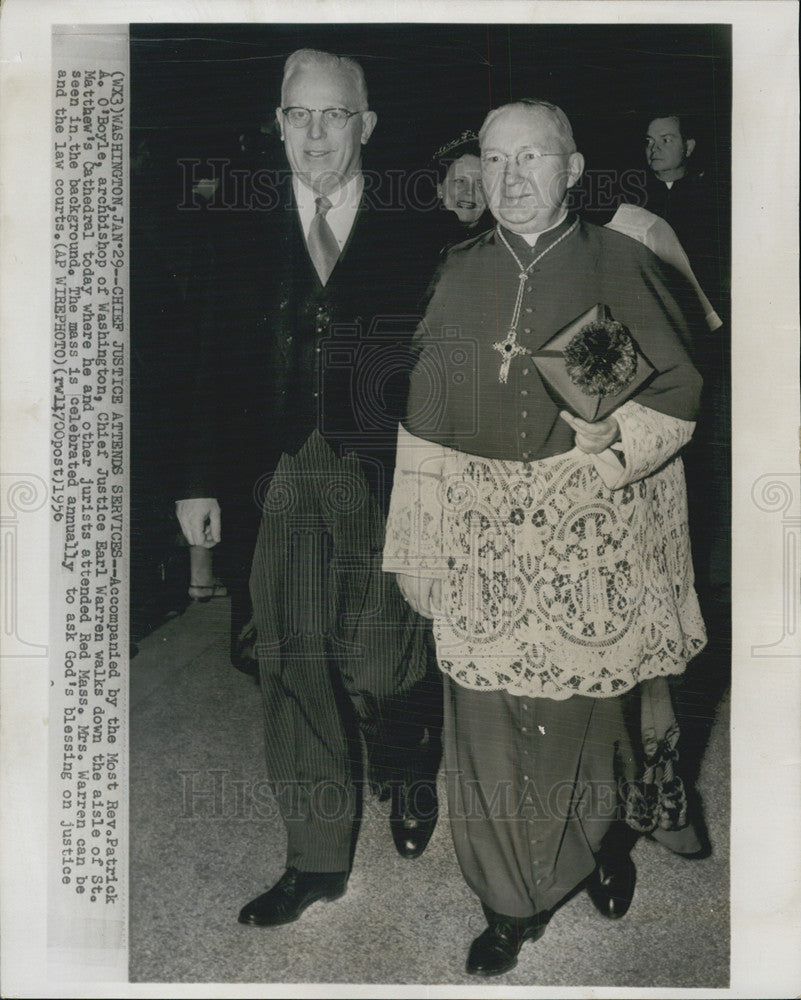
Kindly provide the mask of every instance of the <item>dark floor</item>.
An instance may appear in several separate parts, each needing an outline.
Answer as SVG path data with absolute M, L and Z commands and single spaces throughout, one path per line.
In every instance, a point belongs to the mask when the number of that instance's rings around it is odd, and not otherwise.
M 461 877 L 453 854 L 446 818 L 441 821 L 425 854 L 416 861 L 401 860 L 391 844 L 386 807 L 368 800 L 349 889 L 340 901 L 312 906 L 297 923 L 278 929 L 249 928 L 236 923 L 238 908 L 271 884 L 283 870 L 284 834 L 266 785 L 260 697 L 254 682 L 227 664 L 227 599 L 193 605 L 142 640 L 131 665 L 130 979 L 135 982 L 481 984 L 463 972 L 467 946 L 485 926 L 480 907 Z M 726 987 L 729 965 L 729 701 L 726 664 L 712 651 L 693 664 L 676 691 L 688 771 L 695 773 L 713 851 L 703 860 L 687 861 L 644 839 L 635 846 L 638 887 L 629 915 L 618 924 L 603 920 L 582 891 L 557 911 L 542 941 L 524 946 L 517 969 L 493 982 L 497 986 L 623 986 L 645 988 Z

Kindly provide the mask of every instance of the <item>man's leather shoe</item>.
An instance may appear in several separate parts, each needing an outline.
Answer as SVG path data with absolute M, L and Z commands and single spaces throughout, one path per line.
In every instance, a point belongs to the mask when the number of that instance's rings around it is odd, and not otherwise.
M 259 668 L 259 664 L 257 660 L 240 654 L 233 650 L 230 655 L 230 659 L 232 667 L 242 673 L 252 677 L 257 684 L 260 683 Z
M 372 780 L 370 783 L 370 791 L 375 795 L 379 802 L 385 802 L 390 800 L 392 791 L 392 782 L 385 780 Z
M 237 670 L 255 679 L 258 684 L 260 680 L 259 662 L 255 652 L 257 639 L 255 624 L 251 618 L 242 628 L 236 636 L 232 638 L 230 650 L 230 658 L 232 666 Z
M 484 932 L 471 943 L 465 969 L 468 974 L 479 976 L 491 976 L 500 975 L 513 969 L 517 964 L 517 957 L 524 942 L 528 940 L 537 940 L 544 934 L 549 918 L 549 913 L 540 913 L 528 918 L 517 918 L 498 914 L 484 907 L 489 923 Z
M 402 783 L 393 790 L 393 805 L 390 817 L 390 826 L 395 846 L 401 856 L 408 859 L 417 858 L 423 853 L 430 840 L 437 822 L 438 812 L 438 803 L 435 780 L 420 780 L 410 784 Z
M 238 919 L 240 923 L 256 926 L 274 926 L 294 922 L 306 908 L 314 902 L 321 899 L 328 901 L 341 897 L 345 892 L 348 876 L 347 872 L 324 873 L 304 872 L 289 866 L 279 881 L 268 891 L 247 904 L 240 912 Z
M 605 858 L 599 861 L 595 871 L 588 881 L 587 890 L 590 897 L 597 910 L 604 916 L 610 919 L 619 919 L 627 913 L 632 901 L 636 879 L 636 869 L 629 855 L 622 855 L 615 858 Z

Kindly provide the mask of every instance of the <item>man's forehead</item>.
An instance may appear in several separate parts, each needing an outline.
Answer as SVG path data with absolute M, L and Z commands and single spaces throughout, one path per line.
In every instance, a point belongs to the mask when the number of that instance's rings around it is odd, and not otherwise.
M 347 101 L 356 97 L 356 88 L 350 76 L 342 70 L 333 67 L 317 66 L 303 66 L 294 71 L 284 85 L 285 92 L 289 94 L 301 91 L 312 91 L 329 94 L 336 95 L 342 100 Z
M 680 128 L 678 120 L 673 117 L 653 119 L 648 128 L 648 134 L 675 134 L 680 135 Z
M 562 136 L 551 114 L 547 109 L 539 107 L 514 107 L 504 110 L 489 124 L 483 137 L 482 148 L 505 144 L 520 145 L 538 145 L 544 141 L 554 139 L 561 140 Z

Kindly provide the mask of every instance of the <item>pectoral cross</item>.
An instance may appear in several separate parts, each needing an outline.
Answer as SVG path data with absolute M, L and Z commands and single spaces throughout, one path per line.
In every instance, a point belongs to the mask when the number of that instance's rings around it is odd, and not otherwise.
M 516 336 L 516 331 L 513 327 L 509 331 L 505 340 L 494 343 L 493 348 L 501 354 L 502 361 L 499 373 L 499 380 L 502 384 L 507 382 L 511 361 L 516 357 L 520 355 L 529 354 L 529 350 L 517 343 Z
M 510 328 L 504 341 L 496 342 L 492 347 L 501 354 L 502 361 L 499 373 L 499 380 L 502 384 L 507 382 L 511 361 L 519 355 L 532 353 L 526 348 L 517 343 L 517 332 L 523 298 L 527 280 L 531 271 L 537 263 L 575 230 L 578 224 L 577 219 L 563 234 L 540 253 L 525 267 L 516 253 L 506 239 L 499 224 L 496 229 L 499 238 L 512 256 L 520 269 L 519 276 L 519 283 Z

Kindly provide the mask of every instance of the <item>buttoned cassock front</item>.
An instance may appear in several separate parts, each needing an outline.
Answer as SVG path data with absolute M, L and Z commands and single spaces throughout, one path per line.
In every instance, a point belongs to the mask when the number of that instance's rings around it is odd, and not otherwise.
M 501 358 L 493 344 L 505 338 L 512 317 L 520 268 L 493 230 L 450 253 L 416 339 L 421 351 L 412 381 L 404 426 L 414 435 L 472 454 L 516 461 L 536 460 L 568 452 L 573 446 L 573 432 L 546 391 L 534 364 L 525 355 L 512 360 L 506 385 L 498 380 Z M 698 312 L 688 285 L 644 247 L 621 234 L 580 222 L 573 232 L 561 239 L 576 220 L 568 216 L 560 225 L 542 236 L 533 250 L 513 233 L 504 233 L 524 266 L 550 244 L 554 247 L 529 272 L 522 300 L 517 342 L 532 352 L 540 349 L 557 331 L 598 302 L 609 305 L 614 318 L 626 326 L 659 375 L 636 397 L 641 404 L 666 415 L 693 421 L 697 412 L 701 381 L 689 355 L 690 337 L 687 316 Z M 433 381 L 443 374 L 451 376 L 445 381 Z
M 448 780 L 448 812 L 457 856 L 468 884 L 491 910 L 520 918 L 553 908 L 592 872 L 603 837 L 618 814 L 617 775 L 633 775 L 634 759 L 620 698 L 600 699 L 578 696 L 562 701 L 514 696 L 502 691 L 480 695 L 446 678 L 445 693 L 445 767 Z

